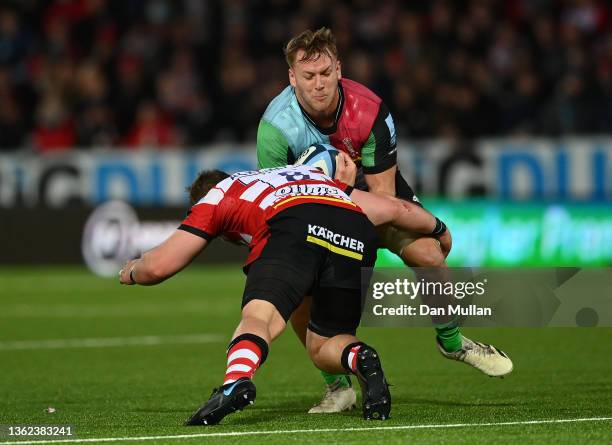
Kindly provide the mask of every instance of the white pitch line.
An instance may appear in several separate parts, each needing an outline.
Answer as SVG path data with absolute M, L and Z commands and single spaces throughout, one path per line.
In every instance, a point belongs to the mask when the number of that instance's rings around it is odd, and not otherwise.
M 227 340 L 226 336 L 215 334 L 192 334 L 190 335 L 166 336 L 112 337 L 59 339 L 37 340 L 11 341 L 0 341 L 0 352 L 5 351 L 49 349 L 92 348 L 120 347 L 131 346 L 153 346 L 167 344 L 217 343 Z
M 62 443 L 114 442 L 121 441 L 139 441 L 173 439 L 184 439 L 212 437 L 226 437 L 268 435 L 312 433 L 341 432 L 351 432 L 388 431 L 406 430 L 429 429 L 459 428 L 470 427 L 505 426 L 533 425 L 584 422 L 592 422 L 611 421 L 612 417 L 596 417 L 592 418 L 552 419 L 525 421 L 481 423 L 441 424 L 408 425 L 383 427 L 355 428 L 334 428 L 312 429 L 280 430 L 249 431 L 237 432 L 202 433 L 178 435 L 130 437 L 88 438 L 78 439 L 65 439 L 21 441 L 0 442 L 0 445 L 29 444 Z

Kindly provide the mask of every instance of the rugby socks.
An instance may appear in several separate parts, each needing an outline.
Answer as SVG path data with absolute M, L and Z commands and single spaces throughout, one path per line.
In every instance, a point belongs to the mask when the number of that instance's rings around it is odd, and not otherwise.
M 230 384 L 243 377 L 251 379 L 258 368 L 265 362 L 268 352 L 268 346 L 264 339 L 256 335 L 247 333 L 239 336 L 233 339 L 227 349 L 227 368 L 223 385 Z
M 352 373 L 356 373 L 357 357 L 359 351 L 365 344 L 361 342 L 353 343 L 346 346 L 343 351 L 341 357 L 341 363 L 344 368 L 348 371 Z
M 457 319 L 445 324 L 436 326 L 437 339 L 444 350 L 449 353 L 459 351 L 462 347 L 461 333 L 460 332 Z
M 322 375 L 326 385 L 330 386 L 335 385 L 341 388 L 347 388 L 352 386 L 350 380 L 349 376 L 340 374 L 342 375 L 331 374 L 321 370 L 321 375 Z

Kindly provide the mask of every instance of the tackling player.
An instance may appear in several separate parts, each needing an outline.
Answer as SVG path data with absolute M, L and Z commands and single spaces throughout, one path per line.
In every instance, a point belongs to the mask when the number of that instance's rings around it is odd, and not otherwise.
M 302 151 L 316 143 L 327 143 L 348 154 L 361 168 L 362 174 L 356 187 L 376 193 L 397 196 L 420 207 L 419 201 L 398 170 L 396 160 L 396 137 L 393 119 L 386 105 L 371 91 L 363 85 L 342 77 L 340 63 L 334 37 L 330 29 L 322 28 L 313 33 L 309 30 L 290 40 L 285 49 L 286 60 L 289 66 L 289 86 L 270 102 L 260 122 L 257 135 L 257 155 L 259 168 L 275 167 L 293 163 Z M 491 346 L 475 342 L 461 335 L 456 322 L 436 326 L 438 348 L 445 357 L 465 362 L 490 375 L 503 375 L 513 370 L 511 361 Z M 388 227 L 380 232 L 383 244 L 400 257 L 410 267 L 444 267 L 447 252 L 443 251 L 437 238 L 399 231 L 392 227 Z M 356 396 L 348 377 L 323 373 L 326 384 L 326 393 L 322 401 L 308 412 L 336 412 L 351 408 L 355 404 Z M 292 316 L 292 326 L 304 344 L 309 300 L 305 299 L 303 305 Z
M 354 335 L 361 316 L 361 267 L 372 267 L 376 258 L 377 237 L 369 220 L 376 224 L 394 224 L 403 229 L 428 233 L 436 224 L 435 218 L 426 212 L 418 212 L 396 198 L 379 196 L 356 190 L 339 180 L 334 181 L 315 168 L 306 166 L 289 166 L 261 171 L 241 172 L 231 176 L 219 171 L 201 173 L 189 189 L 193 209 L 177 231 L 163 243 L 138 259 L 127 262 L 119 273 L 121 284 L 153 285 L 163 281 L 182 269 L 218 235 L 235 242 L 240 240 L 249 243 L 250 253 L 246 262 L 247 281 L 243 297 L 242 319 L 227 350 L 228 365 L 223 385 L 214 391 L 210 399 L 187 421 L 187 425 L 213 425 L 227 415 L 246 406 L 254 400 L 256 391 L 251 378 L 265 360 L 270 342 L 282 333 L 291 314 L 308 293 L 314 296 L 307 333 L 307 350 L 315 365 L 325 371 L 335 373 L 347 371 L 356 375 L 363 387 L 363 414 L 366 419 L 386 419 L 390 414 L 391 400 L 376 350 L 358 341 Z M 350 183 L 354 183 L 356 168 L 346 157 L 338 166 L 338 177 Z M 370 213 L 367 219 L 353 200 L 352 196 Z
M 182 269 L 218 235 L 248 241 L 250 251 L 245 267 L 247 279 L 243 296 L 241 320 L 227 349 L 227 370 L 221 387 L 215 390 L 209 400 L 187 420 L 186 425 L 214 425 L 227 415 L 253 403 L 257 390 L 251 379 L 256 371 L 266 360 L 270 343 L 282 333 L 291 314 L 306 295 L 313 295 L 312 314 L 308 325 L 307 350 L 314 364 L 321 369 L 332 373 L 349 372 L 357 376 L 363 388 L 363 415 L 365 419 L 386 419 L 390 415 L 391 399 L 378 355 L 373 348 L 359 341 L 355 335 L 361 314 L 361 267 L 373 267 L 376 258 L 377 236 L 372 224 L 345 192 L 352 187 L 327 177 L 313 167 L 291 166 L 261 171 L 240 172 L 230 176 L 220 171 L 202 172 L 189 189 L 193 206 L 190 213 L 179 228 L 164 243 L 135 260 L 128 262 L 120 272 L 120 283 L 149 285 L 159 283 Z

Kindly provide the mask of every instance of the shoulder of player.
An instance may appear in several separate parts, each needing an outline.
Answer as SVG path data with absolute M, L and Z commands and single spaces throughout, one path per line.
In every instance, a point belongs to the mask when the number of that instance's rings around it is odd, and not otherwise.
M 198 202 L 193 205 L 192 210 L 194 210 L 199 204 L 217 205 L 225 198 L 228 192 L 232 187 L 235 183 L 235 178 L 229 176 L 218 183 L 207 192 Z
M 261 119 L 279 131 L 285 138 L 290 147 L 294 150 L 305 142 L 303 140 L 306 130 L 307 124 L 297 101 L 294 90 L 290 85 L 276 97 L 269 104 L 262 118 Z
M 383 100 L 371 90 L 362 84 L 358 82 L 346 78 L 342 78 L 340 81 L 342 86 L 346 102 L 349 104 L 358 100 L 372 106 L 379 107 Z
M 289 85 L 278 95 L 270 102 L 262 118 L 269 123 L 276 126 L 280 125 L 289 119 L 291 120 L 295 118 L 296 112 L 299 108 L 293 87 Z
M 344 102 L 343 111 L 341 119 L 350 122 L 359 122 L 360 128 L 368 130 L 363 134 L 357 139 L 363 139 L 363 143 L 367 139 L 370 129 L 379 113 L 383 103 L 381 99 L 374 93 L 366 87 L 359 83 L 345 78 L 341 79 L 344 96 Z

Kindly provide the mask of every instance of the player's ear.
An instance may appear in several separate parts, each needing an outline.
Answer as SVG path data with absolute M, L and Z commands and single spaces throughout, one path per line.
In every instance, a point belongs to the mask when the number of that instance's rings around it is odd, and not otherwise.
M 291 86 L 296 87 L 296 79 L 294 70 L 291 68 L 289 68 L 288 73 Z
M 338 80 L 342 78 L 341 68 L 341 64 L 340 60 L 336 60 L 336 68 Z

